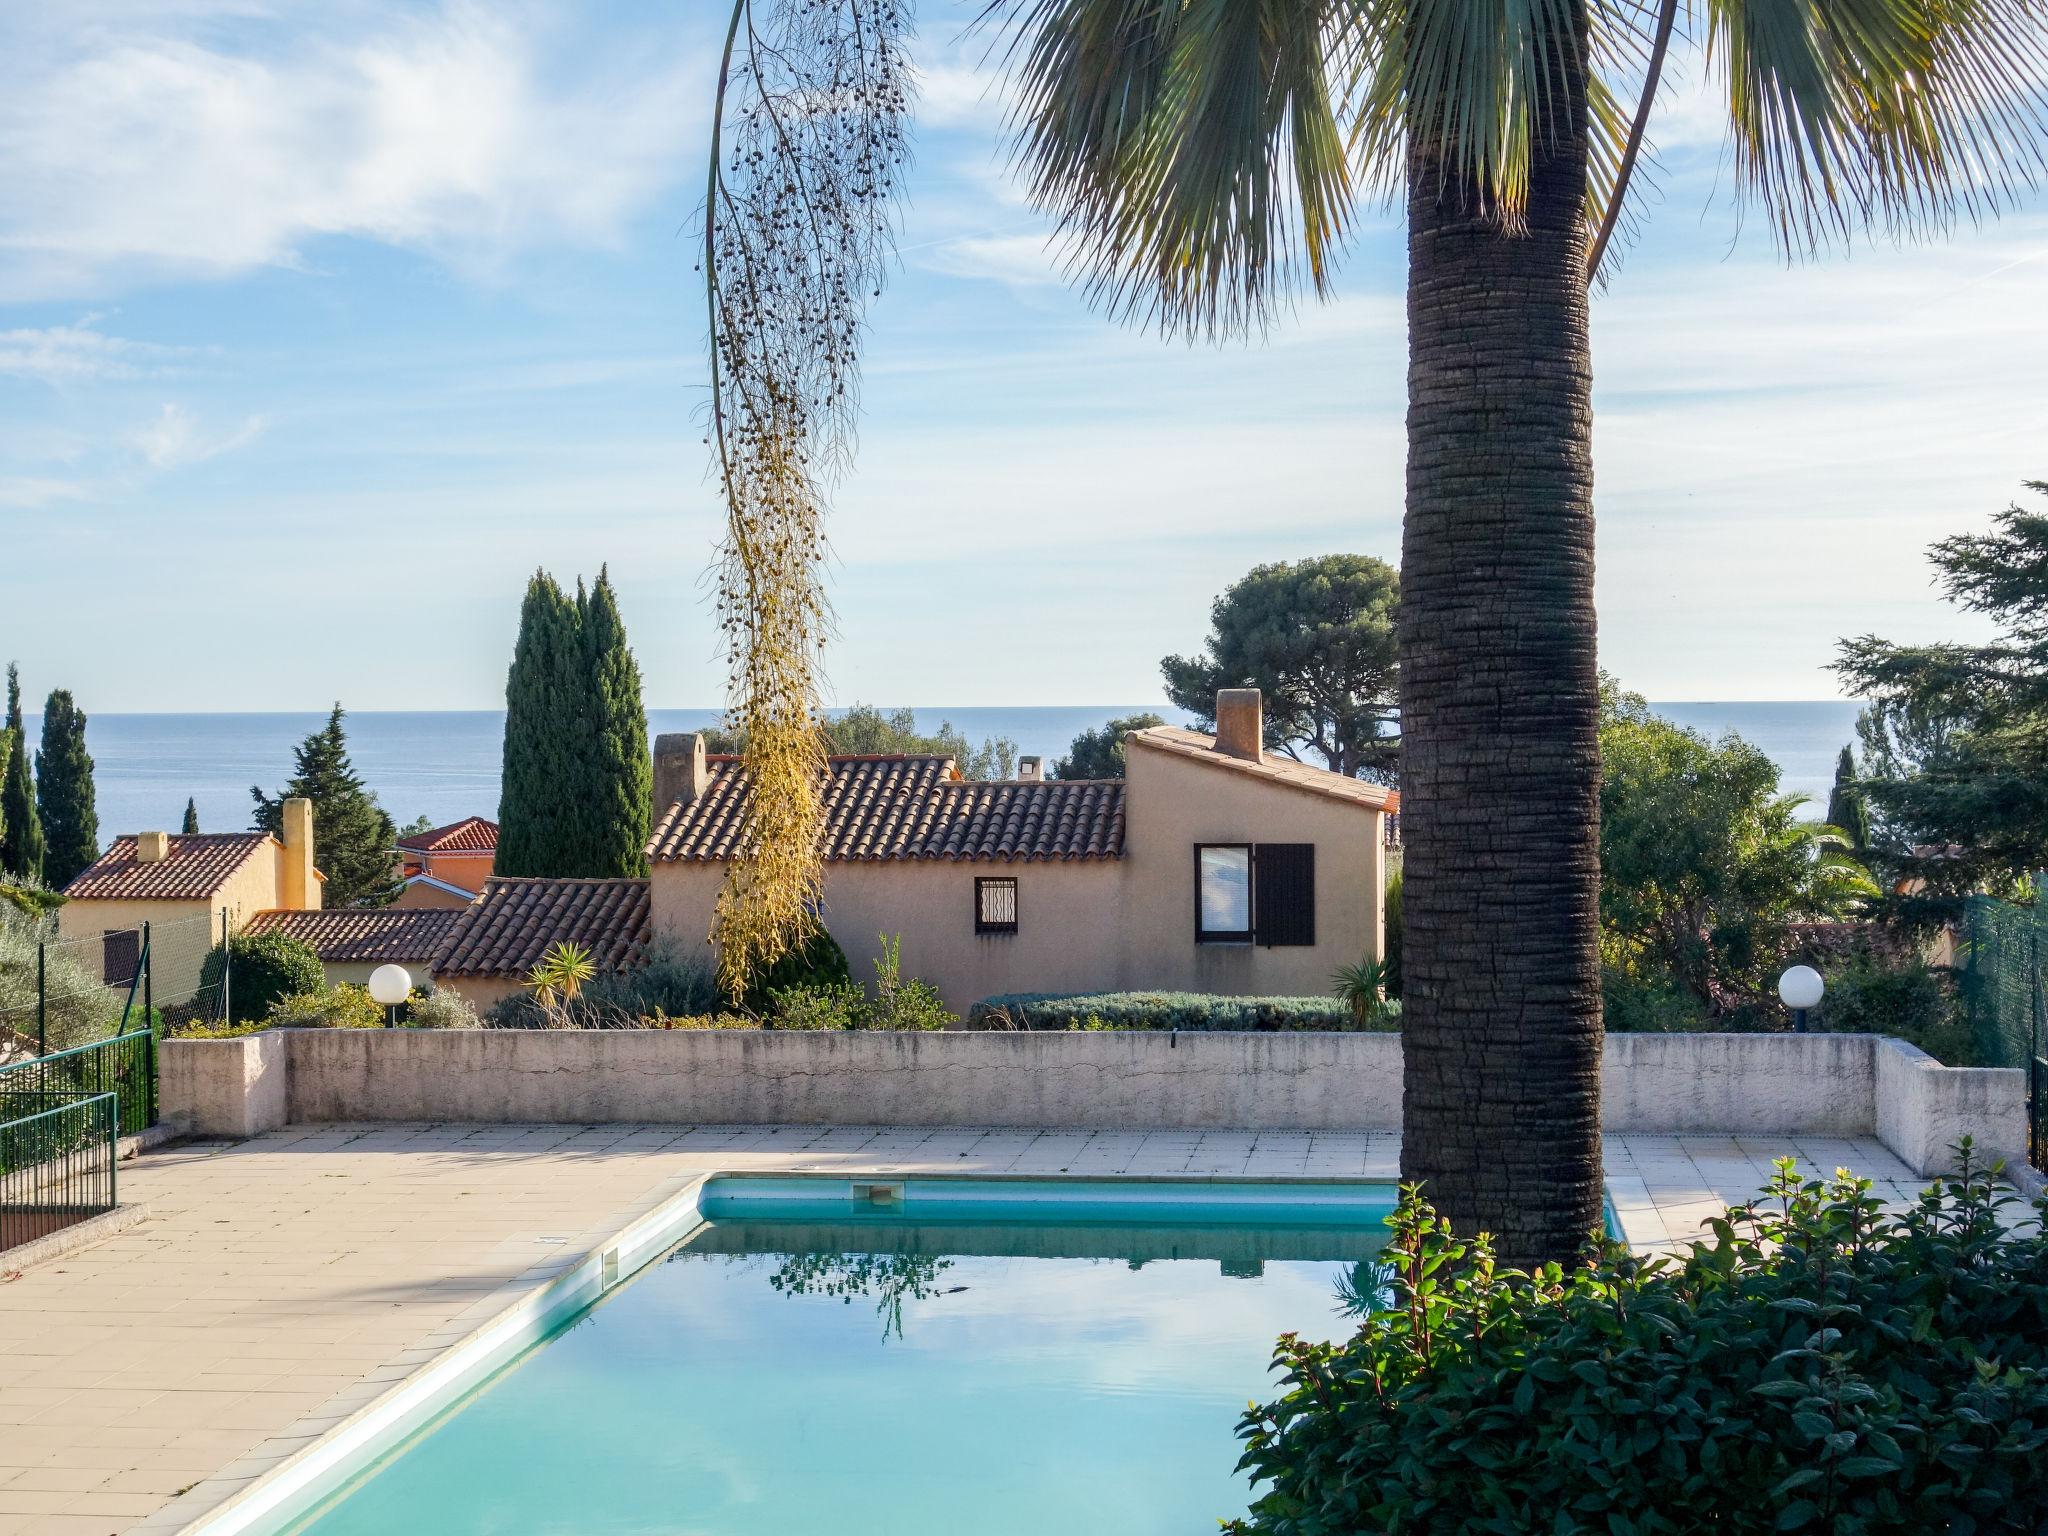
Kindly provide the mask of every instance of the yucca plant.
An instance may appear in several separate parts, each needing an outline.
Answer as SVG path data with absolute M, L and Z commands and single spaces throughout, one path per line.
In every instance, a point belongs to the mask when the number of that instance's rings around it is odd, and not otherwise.
M 597 973 L 589 950 L 571 941 L 557 941 L 527 973 L 527 982 L 540 1006 L 548 1015 L 551 1026 L 567 1027 L 568 1009 L 575 1003 L 583 988 Z
M 1363 1025 L 1384 1014 L 1387 1008 L 1389 968 L 1386 962 L 1368 957 L 1357 963 L 1339 967 L 1332 977 L 1334 995 L 1349 1008 L 1355 1021 Z
M 1176 333 L 1222 335 L 1267 327 L 1301 286 L 1327 296 L 1360 198 L 1398 201 L 1408 216 L 1409 443 L 1400 630 L 1405 859 L 1403 1169 L 1462 1230 L 1490 1229 L 1508 1259 L 1570 1258 L 1600 1216 L 1597 718 L 1588 284 L 1612 275 L 1652 112 L 1676 49 L 1697 51 L 1729 116 L 1733 180 L 1788 255 L 1812 253 L 1862 230 L 1906 237 L 1999 212 L 2043 172 L 2044 0 L 991 0 L 984 16 L 1009 30 L 1020 174 L 1063 231 L 1075 279 L 1110 314 Z M 718 110 L 743 131 L 713 157 L 706 241 L 718 380 L 711 408 L 740 568 L 726 589 L 741 698 L 792 731 L 810 706 L 823 488 L 845 458 L 849 376 L 901 160 L 900 46 L 910 18 L 897 0 L 735 0 Z M 818 872 L 814 802 L 800 796 L 760 838 L 734 889 L 732 934 L 770 955 L 797 933 Z M 759 784 L 811 791 L 791 734 L 761 755 Z M 791 102 L 827 94 L 842 110 L 777 115 L 776 70 Z

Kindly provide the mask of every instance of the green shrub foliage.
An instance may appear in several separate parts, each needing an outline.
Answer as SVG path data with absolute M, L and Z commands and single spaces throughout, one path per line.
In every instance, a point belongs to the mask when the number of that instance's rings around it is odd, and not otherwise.
M 766 968 L 757 971 L 745 995 L 739 999 L 741 1010 L 763 1016 L 773 1011 L 775 994 L 799 988 L 828 987 L 851 983 L 851 970 L 843 948 L 820 924 L 803 943 Z
M 278 933 L 233 935 L 225 947 L 215 944 L 201 965 L 200 997 L 207 1000 L 210 1018 L 222 1017 L 222 982 L 227 979 L 227 1007 L 232 1010 L 231 1022 L 266 1020 L 280 1002 L 308 994 L 324 994 L 327 990 L 324 969 L 315 951 L 302 940 Z
M 1641 1259 L 1607 1243 L 1579 1270 L 1497 1271 L 1485 1242 L 1458 1240 L 1411 1188 L 1404 1190 L 1362 1327 L 1350 1341 L 1329 1346 L 1283 1337 L 1276 1360 L 1285 1387 L 1277 1402 L 1250 1410 L 1240 1428 L 1258 1497 L 1236 1536 L 1334 1536 L 1338 1533 L 1600 1532 L 1641 1536 L 2039 1532 L 2048 1513 L 2048 1242 L 2031 1222 L 2014 1232 L 2013 1210 L 1965 1141 L 1959 1178 L 1930 1189 L 1901 1214 L 1887 1215 L 1866 1180 L 1801 1181 L 1788 1160 L 1759 1201 L 1708 1224 L 1712 1236 L 1677 1259 Z
M 1111 1029 L 1209 1031 L 1379 1031 L 1398 1029 L 1399 1007 L 1392 1004 L 1379 1016 L 1363 1024 L 1345 1003 L 1334 997 L 1242 997 L 1180 992 L 1127 992 L 1069 995 L 1039 993 L 1004 994 L 985 999 L 971 1009 L 970 1022 L 981 1027 L 1008 1027 L 1032 1030 Z

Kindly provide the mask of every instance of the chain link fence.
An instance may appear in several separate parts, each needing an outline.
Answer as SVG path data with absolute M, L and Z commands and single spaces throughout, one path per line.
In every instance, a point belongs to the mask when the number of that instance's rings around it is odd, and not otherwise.
M 1960 990 L 1975 1058 L 1981 1065 L 2019 1069 L 2029 1073 L 2030 1161 L 2041 1167 L 2048 1156 L 2048 1125 L 2043 1122 L 2048 1078 L 2048 996 L 2044 996 L 2042 961 L 2048 954 L 2048 904 L 2023 905 L 1985 897 L 1971 897 L 1966 905 L 1959 942 Z
M 86 934 L 62 934 L 53 919 L 0 921 L 0 1063 L 73 1049 L 146 1027 L 158 1032 L 194 1018 L 219 1018 L 227 977 L 207 982 L 204 963 L 218 936 L 217 918 L 202 913 Z

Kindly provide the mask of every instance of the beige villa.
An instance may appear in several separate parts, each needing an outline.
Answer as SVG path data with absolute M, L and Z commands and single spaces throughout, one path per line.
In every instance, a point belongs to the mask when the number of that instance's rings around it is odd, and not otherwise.
M 122 836 L 65 888 L 66 903 L 57 909 L 59 937 L 66 940 L 101 939 L 101 971 L 107 982 L 125 982 L 134 972 L 143 925 L 152 928 L 152 973 L 158 999 L 182 999 L 196 990 L 205 950 L 218 939 L 222 922 L 237 932 L 258 913 L 269 909 L 319 910 L 326 878 L 314 864 L 312 808 L 306 799 L 287 799 L 283 806 L 283 839 L 262 831 L 184 835 L 150 832 Z
M 900 938 L 903 973 L 931 980 L 956 1013 L 995 993 L 1157 989 L 1244 995 L 1326 995 L 1338 966 L 1382 955 L 1386 820 L 1399 803 L 1393 791 L 1264 752 L 1258 693 L 1239 689 L 1220 696 L 1216 737 L 1164 726 L 1130 736 L 1123 780 L 1047 781 L 1028 757 L 1015 781 L 963 781 L 950 757 L 849 755 L 828 760 L 822 919 L 864 979 L 885 935 Z M 748 822 L 750 787 L 738 760 L 706 755 L 701 735 L 661 736 L 655 746 L 656 804 L 664 806 L 651 841 L 648 881 L 493 880 L 460 919 L 435 975 L 483 1007 L 509 992 L 556 939 L 598 950 L 601 963 L 626 963 L 644 937 L 665 937 L 709 959 L 717 894 Z

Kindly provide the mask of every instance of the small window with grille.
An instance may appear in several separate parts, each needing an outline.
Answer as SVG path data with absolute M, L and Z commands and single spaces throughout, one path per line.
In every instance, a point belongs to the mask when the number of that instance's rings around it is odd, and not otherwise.
M 1013 877 L 977 877 L 975 884 L 975 930 L 977 934 L 1015 934 L 1018 930 L 1018 881 Z

